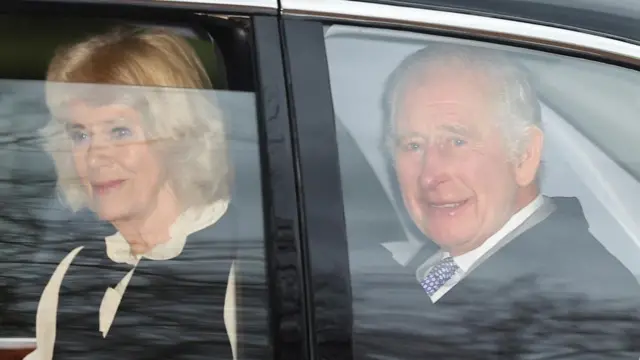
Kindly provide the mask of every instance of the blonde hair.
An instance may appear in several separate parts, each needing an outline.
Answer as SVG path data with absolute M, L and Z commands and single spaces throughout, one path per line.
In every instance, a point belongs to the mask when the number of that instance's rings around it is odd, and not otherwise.
M 70 208 L 75 211 L 87 205 L 86 194 L 77 176 L 71 154 L 71 141 L 66 133 L 63 114 L 70 101 L 106 101 L 98 85 L 125 85 L 114 92 L 115 96 L 106 96 L 107 102 L 118 101 L 144 108 L 143 117 L 145 130 L 150 138 L 158 141 L 159 158 L 165 166 L 168 180 L 182 206 L 187 207 L 206 205 L 221 199 L 228 199 L 231 170 L 227 155 L 227 149 L 222 115 L 212 96 L 205 97 L 202 91 L 188 89 L 211 89 L 212 85 L 200 60 L 188 42 L 164 29 L 116 28 L 107 32 L 58 50 L 50 63 L 47 74 L 46 97 L 48 106 L 53 116 L 51 121 L 42 131 L 45 141 L 45 148 L 53 158 L 58 178 L 58 190 Z M 65 83 L 83 83 L 91 85 L 72 85 Z

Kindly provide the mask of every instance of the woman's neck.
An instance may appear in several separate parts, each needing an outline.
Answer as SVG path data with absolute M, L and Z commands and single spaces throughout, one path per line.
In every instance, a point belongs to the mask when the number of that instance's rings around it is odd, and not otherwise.
M 173 192 L 168 186 L 159 192 L 157 199 L 154 204 L 150 204 L 148 211 L 135 218 L 124 219 L 119 221 L 114 221 L 114 225 L 130 245 L 132 253 L 136 255 L 146 253 L 155 247 L 156 245 L 164 243 L 170 240 L 170 230 L 172 226 L 181 214 L 181 207 Z

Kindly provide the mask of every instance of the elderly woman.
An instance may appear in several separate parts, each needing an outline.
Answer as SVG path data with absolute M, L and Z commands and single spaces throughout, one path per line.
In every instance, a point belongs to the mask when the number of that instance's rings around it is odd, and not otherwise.
M 50 64 L 47 76 L 47 103 L 54 117 L 43 131 L 47 149 L 56 164 L 60 197 L 71 210 L 89 209 L 98 219 L 113 224 L 114 234 L 85 240 L 59 263 L 42 293 L 36 319 L 37 349 L 26 359 L 233 359 L 236 353 L 235 336 L 234 245 L 237 223 L 230 206 L 229 170 L 221 115 L 213 100 L 202 89 L 211 89 L 211 84 L 195 52 L 183 39 L 164 30 L 118 28 L 60 50 Z

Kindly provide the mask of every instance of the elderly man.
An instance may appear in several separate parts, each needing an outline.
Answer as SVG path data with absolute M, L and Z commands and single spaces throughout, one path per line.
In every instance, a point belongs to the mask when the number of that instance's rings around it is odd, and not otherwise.
M 640 358 L 640 353 L 624 336 L 639 329 L 634 318 L 640 296 L 640 286 L 632 274 L 591 235 L 579 202 L 573 198 L 549 198 L 540 194 L 538 183 L 544 134 L 541 124 L 539 103 L 526 75 L 507 55 L 492 51 L 454 45 L 432 44 L 405 59 L 390 78 L 385 98 L 388 126 L 388 146 L 404 203 L 411 218 L 422 233 L 441 248 L 436 254 L 419 262 L 411 281 L 418 291 L 406 291 L 394 299 L 405 329 L 414 323 L 415 346 L 403 341 L 391 358 L 400 358 L 410 352 L 414 358 L 494 358 L 499 353 L 509 358 L 566 354 L 557 358 Z M 393 309 L 392 304 L 384 304 L 385 309 Z M 458 333 L 471 335 L 460 338 Z

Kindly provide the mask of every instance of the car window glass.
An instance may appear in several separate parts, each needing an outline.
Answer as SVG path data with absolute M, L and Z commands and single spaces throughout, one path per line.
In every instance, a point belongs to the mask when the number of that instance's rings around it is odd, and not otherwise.
M 214 32 L 204 39 L 200 28 L 103 21 L 90 22 L 71 18 L 62 27 L 44 33 L 45 27 L 33 26 L 11 39 L 5 38 L 3 46 L 15 48 L 0 63 L 0 177 L 2 264 L 0 304 L 0 338 L 10 346 L 13 340 L 32 351 L 37 331 L 38 355 L 52 350 L 55 358 L 165 357 L 197 358 L 217 353 L 222 358 L 244 359 L 265 358 L 268 342 L 263 216 L 255 91 L 229 90 L 225 63 Z M 0 22 L 22 28 L 27 18 L 2 18 Z M 53 321 L 57 321 L 55 338 L 45 336 Z M 38 310 L 38 303 L 54 307 L 58 308 Z
M 356 353 L 365 356 L 453 356 L 457 358 L 489 357 L 497 352 L 519 357 L 567 354 L 559 358 L 610 356 L 639 358 L 625 333 L 637 324 L 640 228 L 637 218 L 640 187 L 637 154 L 638 127 L 636 119 L 639 77 L 637 71 L 581 59 L 519 48 L 402 31 L 335 25 L 326 28 L 326 44 L 336 118 L 352 277 L 356 331 Z M 534 173 L 539 195 L 520 203 L 520 183 L 526 167 L 509 155 L 512 144 L 508 120 L 527 118 L 527 91 L 514 80 L 523 75 L 539 108 L 539 123 L 541 157 Z M 416 68 L 405 79 L 394 93 L 392 72 L 401 66 Z M 406 61 L 431 47 L 436 55 L 430 60 Z M 513 71 L 489 64 L 495 55 L 498 63 L 516 66 Z M 501 121 L 485 128 L 484 117 Z M 527 165 L 527 156 L 518 160 Z M 554 204 L 548 214 L 546 204 Z M 606 331 L 591 331 L 606 326 Z

